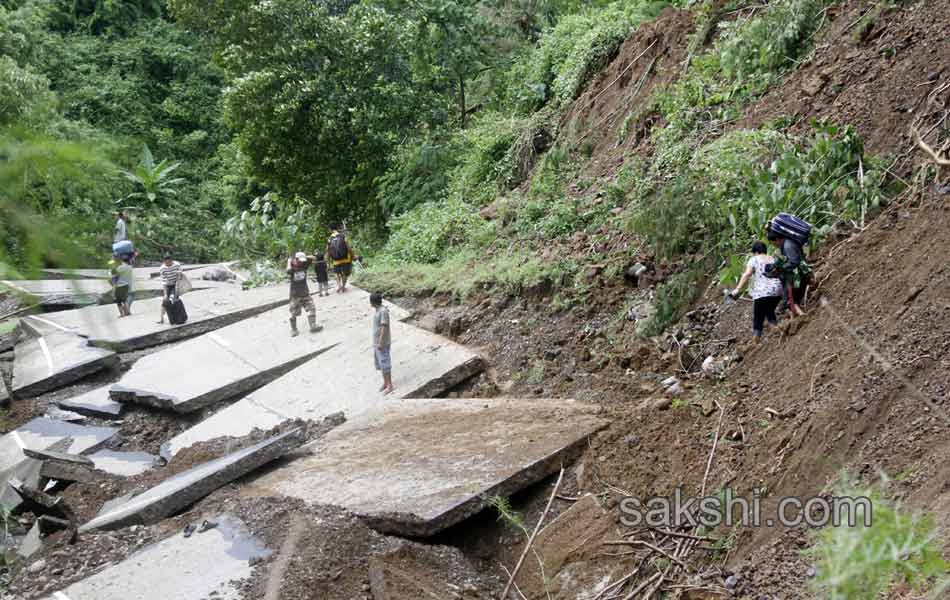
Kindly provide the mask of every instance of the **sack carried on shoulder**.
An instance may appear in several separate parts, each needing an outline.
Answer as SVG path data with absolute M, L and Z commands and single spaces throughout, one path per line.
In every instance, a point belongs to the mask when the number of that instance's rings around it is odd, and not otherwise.
M 771 220 L 770 225 L 771 231 L 785 238 L 794 240 L 803 246 L 809 244 L 812 227 L 808 222 L 787 213 L 780 213 Z

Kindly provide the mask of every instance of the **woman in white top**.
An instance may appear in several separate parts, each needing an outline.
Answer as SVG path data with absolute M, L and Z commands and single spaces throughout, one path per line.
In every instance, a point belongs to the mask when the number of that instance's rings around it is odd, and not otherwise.
M 762 241 L 755 241 L 752 246 L 752 255 L 747 262 L 746 269 L 741 278 L 737 288 L 730 295 L 736 299 L 751 278 L 750 294 L 753 300 L 753 332 L 756 342 L 762 337 L 765 320 L 775 327 L 777 322 L 775 311 L 782 298 L 782 288 L 780 279 L 766 276 L 766 267 L 774 262 L 775 258 L 767 254 L 767 247 Z

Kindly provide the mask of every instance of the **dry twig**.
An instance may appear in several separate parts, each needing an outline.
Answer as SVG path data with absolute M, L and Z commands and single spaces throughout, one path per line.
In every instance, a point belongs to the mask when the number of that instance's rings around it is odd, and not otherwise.
M 501 597 L 506 598 L 523 563 L 532 545 L 540 530 L 556 496 L 563 478 L 564 472 L 564 468 L 562 467 L 553 491 L 543 512 L 522 553 L 511 574 L 508 582 L 505 587 Z

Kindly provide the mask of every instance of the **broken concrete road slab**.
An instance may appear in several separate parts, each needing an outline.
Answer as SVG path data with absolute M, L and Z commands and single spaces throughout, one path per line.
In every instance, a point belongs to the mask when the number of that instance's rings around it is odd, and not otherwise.
M 324 328 L 318 333 L 309 333 L 306 329 L 306 319 L 300 319 L 302 328 L 299 337 L 290 337 L 287 307 L 278 308 L 184 342 L 173 348 L 160 351 L 140 359 L 111 389 L 111 397 L 120 402 L 132 402 L 182 413 L 194 412 L 222 400 L 245 394 L 272 381 L 343 341 L 368 338 L 372 312 L 368 302 L 368 294 L 354 289 L 347 293 L 324 298 L 316 298 L 318 317 Z M 406 315 L 405 311 L 394 311 L 394 319 Z
M 89 346 L 84 338 L 70 333 L 55 333 L 33 338 L 24 338 L 15 347 L 12 387 L 11 391 L 14 398 L 30 397 L 59 388 L 100 370 L 117 366 L 120 358 L 113 351 Z
M 158 457 L 144 452 L 123 452 L 104 449 L 87 455 L 97 470 L 120 477 L 130 477 L 138 475 L 155 467 L 159 461 Z
M 184 325 L 157 324 L 161 308 L 162 298 L 133 302 L 131 316 L 119 320 L 115 306 L 98 306 L 33 316 L 20 320 L 24 329 L 36 336 L 56 332 L 70 332 L 88 338 L 90 345 L 126 352 L 168 343 L 199 335 L 276 308 L 288 303 L 288 294 L 286 288 L 274 286 L 244 291 L 234 285 L 223 289 L 194 291 L 182 296 L 190 318 Z
M 23 453 L 27 456 L 39 460 L 61 462 L 73 464 L 81 466 L 93 467 L 94 464 L 90 458 L 84 456 L 51 450 L 40 449 L 24 448 Z
M 84 415 L 112 419 L 120 417 L 124 409 L 123 405 L 111 399 L 109 392 L 111 383 L 71 398 L 56 401 L 58 406 L 63 409 Z
M 21 503 L 19 497 L 8 489 L 7 482 L 16 479 L 30 487 L 39 487 L 45 461 L 34 458 L 35 454 L 30 451 L 50 451 L 56 453 L 75 455 L 92 452 L 108 444 L 118 432 L 117 429 L 106 427 L 92 427 L 73 424 L 40 417 L 32 420 L 18 428 L 0 437 L 0 505 L 12 510 Z M 26 452 L 31 452 L 32 456 L 28 456 Z
M 193 600 L 201 598 L 214 598 L 218 600 L 238 600 L 241 596 L 238 583 L 251 575 L 253 563 L 272 554 L 261 541 L 251 535 L 243 523 L 231 515 L 224 514 L 216 517 L 217 527 L 185 538 L 180 533 L 142 549 L 125 560 L 49 596 L 46 600 L 128 600 L 132 599 L 155 600 Z
M 93 452 L 105 446 L 118 434 L 118 429 L 110 427 L 88 426 L 69 423 L 38 417 L 22 425 L 16 429 L 0 437 L 0 467 L 8 465 L 8 458 L 12 457 L 16 461 L 22 459 L 24 450 L 54 450 L 73 455 L 81 455 Z M 70 445 L 60 448 L 55 446 L 59 441 L 68 440 Z
M 608 424 L 574 401 L 493 399 L 477 400 L 417 400 L 394 401 L 347 422 L 313 444 L 311 455 L 288 462 L 248 484 L 261 493 L 285 495 L 301 499 L 308 503 L 338 505 L 361 516 L 371 527 L 383 532 L 415 536 L 430 536 L 473 515 L 485 507 L 485 498 L 494 495 L 507 496 L 540 480 L 573 461 L 586 445 L 588 437 Z
M 347 340 L 176 436 L 163 446 L 162 455 L 166 459 L 192 444 L 223 436 L 242 437 L 255 428 L 267 430 L 285 421 L 293 419 L 318 420 L 337 412 L 343 412 L 348 419 L 397 399 L 407 397 L 428 398 L 441 394 L 483 370 L 484 364 L 481 358 L 466 348 L 447 339 L 403 323 L 393 322 L 393 368 L 396 390 L 391 396 L 383 396 L 379 391 L 379 376 L 374 366 L 371 336 L 362 330 L 354 333 L 354 339 Z
M 158 485 L 124 502 L 107 506 L 91 521 L 80 527 L 80 531 L 103 529 L 115 529 L 134 524 L 151 524 L 173 515 L 224 485 L 297 448 L 306 441 L 306 433 L 303 428 L 297 428 L 214 460 L 204 463 L 171 477 Z
M 9 290 L 33 300 L 43 306 L 53 307 L 66 306 L 85 306 L 99 303 L 104 294 L 111 293 L 112 287 L 110 281 L 95 279 L 73 280 L 60 279 L 58 280 L 8 280 L 0 281 L 0 290 Z
M 0 281 L 0 290 L 6 288 L 32 299 L 40 305 L 47 307 L 78 307 L 100 304 L 108 304 L 113 302 L 113 288 L 109 279 L 82 279 L 78 280 L 61 279 L 57 280 L 10 280 Z M 140 299 L 161 296 L 163 292 L 163 286 L 157 279 L 135 280 L 133 291 L 135 297 Z M 217 289 L 223 287 L 235 287 L 228 284 L 211 281 L 198 280 L 192 282 L 193 290 Z
M 106 269 L 87 269 L 81 268 L 77 269 L 55 268 L 43 269 L 42 273 L 49 275 L 51 277 L 71 279 L 110 279 L 111 275 L 110 271 Z M 135 267 L 133 271 L 135 279 L 140 280 L 148 280 L 158 277 L 161 266 L 153 266 L 149 267 Z M 182 265 L 182 271 L 189 272 L 210 266 L 206 264 L 191 264 L 189 265 Z

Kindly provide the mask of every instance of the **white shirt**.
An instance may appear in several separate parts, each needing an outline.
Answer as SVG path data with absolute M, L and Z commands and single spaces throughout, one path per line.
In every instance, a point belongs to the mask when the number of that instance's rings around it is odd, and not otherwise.
M 774 257 L 767 255 L 753 255 L 747 262 L 747 269 L 752 269 L 753 271 L 750 288 L 750 294 L 753 300 L 765 297 L 782 296 L 781 281 L 776 278 L 770 278 L 765 276 L 765 269 L 767 265 L 774 263 Z
M 125 221 L 121 218 L 119 218 L 116 223 L 115 227 L 114 236 L 114 242 L 119 242 L 127 240 L 127 230 Z

